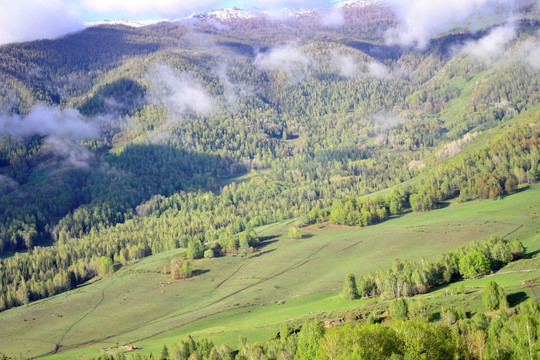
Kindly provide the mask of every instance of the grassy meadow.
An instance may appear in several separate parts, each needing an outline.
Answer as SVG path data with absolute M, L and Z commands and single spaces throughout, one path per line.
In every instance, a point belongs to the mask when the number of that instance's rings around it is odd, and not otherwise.
M 134 345 L 142 348 L 141 352 L 158 354 L 163 344 L 171 344 L 188 335 L 208 337 L 216 343 L 224 343 L 236 348 L 239 336 L 246 336 L 250 342 L 274 337 L 280 322 L 320 314 L 359 309 L 375 300 L 347 301 L 338 296 L 344 276 L 349 272 L 360 274 L 390 266 L 394 258 L 417 259 L 424 257 L 436 259 L 439 254 L 466 244 L 473 240 L 482 240 L 494 235 L 520 238 L 531 254 L 540 251 L 540 185 L 535 186 L 498 200 L 477 201 L 463 204 L 451 203 L 440 209 L 425 213 L 409 213 L 378 225 L 362 228 L 329 225 L 313 226 L 302 229 L 302 240 L 287 239 L 287 234 L 292 221 L 262 227 L 256 230 L 263 241 L 259 250 L 246 259 L 233 255 L 193 261 L 194 277 L 184 280 L 173 280 L 162 272 L 164 265 L 170 266 L 170 260 L 183 256 L 185 250 L 179 249 L 148 257 L 120 270 L 110 277 L 95 280 L 69 292 L 0 313 L 0 351 L 15 357 L 78 358 L 97 355 L 104 349 L 115 349 L 120 345 Z M 537 287 L 523 290 L 522 281 L 540 276 L 538 260 L 534 257 L 508 266 L 493 276 L 466 282 L 467 293 L 478 292 L 481 299 L 481 289 L 490 277 L 499 282 L 510 293 L 524 292 L 515 299 L 539 295 Z M 460 305 L 473 301 L 472 306 L 480 307 L 481 302 L 462 295 L 446 296 L 444 291 L 460 285 L 456 283 L 421 296 L 437 306 L 446 303 Z

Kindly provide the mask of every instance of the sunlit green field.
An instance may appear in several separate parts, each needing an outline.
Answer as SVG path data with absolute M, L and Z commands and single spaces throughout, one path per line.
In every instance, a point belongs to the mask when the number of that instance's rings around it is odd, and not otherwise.
M 407 214 L 367 228 L 357 228 L 327 225 L 302 229 L 303 237 L 299 240 L 287 239 L 287 233 L 292 222 L 269 225 L 257 230 L 263 241 L 261 248 L 247 259 L 232 255 L 193 262 L 194 275 L 191 279 L 175 281 L 162 273 L 162 267 L 185 252 L 180 249 L 152 256 L 120 270 L 112 276 L 89 283 L 70 292 L 0 313 L 0 352 L 23 358 L 48 355 L 52 358 L 73 358 L 98 355 L 102 350 L 128 344 L 142 347 L 141 353 L 159 353 L 163 344 L 170 344 L 189 334 L 208 337 L 216 343 L 226 343 L 235 348 L 240 336 L 246 336 L 250 342 L 274 337 L 280 322 L 322 312 L 362 307 L 365 301 L 346 301 L 339 296 L 342 280 L 347 272 L 360 274 L 389 266 L 396 257 L 404 259 L 435 258 L 441 253 L 476 240 L 487 239 L 491 234 L 522 239 L 529 253 L 540 250 L 540 186 L 533 187 L 502 199 L 450 205 L 428 213 Z M 501 285 L 507 287 L 518 286 L 524 280 L 539 275 L 537 262 L 531 260 L 528 265 L 500 275 Z M 443 288 L 424 296 L 436 302 L 440 301 Z M 471 286 L 482 287 L 487 279 L 478 279 Z

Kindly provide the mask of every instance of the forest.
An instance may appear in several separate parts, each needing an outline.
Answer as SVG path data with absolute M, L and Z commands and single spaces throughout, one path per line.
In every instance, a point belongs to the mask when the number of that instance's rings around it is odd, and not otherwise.
M 510 39 L 495 52 L 479 54 L 472 49 L 509 28 L 497 17 L 489 18 L 477 32 L 458 27 L 436 36 L 425 49 L 397 46 L 385 42 L 385 34 L 399 21 L 389 8 L 381 4 L 344 8 L 347 26 L 334 28 L 310 19 L 230 21 L 221 28 L 203 18 L 193 22 L 165 22 L 138 28 L 119 25 L 90 27 L 57 39 L 0 45 L 0 312 L 27 305 L 113 274 L 144 258 L 185 247 L 186 258 L 163 269 L 174 280 L 191 278 L 193 261 L 204 258 L 248 257 L 264 246 L 259 227 L 290 220 L 289 237 L 302 240 L 303 229 L 324 225 L 366 228 L 412 213 L 422 213 L 475 201 L 495 201 L 526 190 L 540 180 L 540 67 L 532 55 L 540 41 L 536 5 L 525 0 L 517 6 Z M 295 358 L 304 359 L 417 359 L 454 358 L 519 359 L 532 354 L 526 343 L 513 347 L 515 324 L 532 323 L 538 328 L 538 303 L 528 302 L 511 311 L 489 317 L 463 315 L 451 324 L 432 324 L 415 315 L 388 326 L 376 323 L 325 329 L 313 321 L 294 329 L 284 328 L 279 338 L 256 344 L 242 342 L 237 353 L 225 345 L 216 346 L 206 339 L 185 339 L 163 351 L 161 359 Z M 493 235 L 486 243 L 476 242 L 441 255 L 438 260 L 395 259 L 392 268 L 345 278 L 350 299 L 379 297 L 410 298 L 454 281 L 487 275 L 526 255 L 526 248 L 519 240 Z

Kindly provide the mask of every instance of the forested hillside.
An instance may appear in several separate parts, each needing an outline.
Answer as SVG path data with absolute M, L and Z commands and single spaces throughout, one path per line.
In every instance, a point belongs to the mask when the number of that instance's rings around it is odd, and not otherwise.
M 378 44 L 379 30 L 394 23 L 390 10 L 376 4 L 348 12 L 350 19 L 369 19 L 361 24 L 352 21 L 346 30 L 304 25 L 300 20 L 261 23 L 239 22 L 221 31 L 203 20 L 191 24 L 165 23 L 136 29 L 124 27 L 94 27 L 58 40 L 8 45 L 1 48 L 3 88 L 2 142 L 1 146 L 2 198 L 0 249 L 5 254 L 34 248 L 34 252 L 3 260 L 1 308 L 5 308 L 61 292 L 96 275 L 96 260 L 105 255 L 122 263 L 194 241 L 203 243 L 218 240 L 221 248 L 233 251 L 241 246 L 237 235 L 264 224 L 299 217 L 306 223 L 325 221 L 353 226 L 368 226 L 408 210 L 423 211 L 435 209 L 442 200 L 458 197 L 462 201 L 495 197 L 514 192 L 522 184 L 535 182 L 539 177 L 538 126 L 536 119 L 520 124 L 511 120 L 533 108 L 539 102 L 539 79 L 534 59 L 521 57 L 537 41 L 535 20 L 522 20 L 512 27 L 513 38 L 494 53 L 478 54 L 468 49 L 507 29 L 508 25 L 494 26 L 473 35 L 459 31 L 439 36 L 425 51 Z M 403 183 L 386 196 L 358 198 Z M 478 143 L 475 149 L 457 156 L 470 142 Z M 247 30 L 264 27 L 266 32 Z
M 2 45 L 0 54 L 0 311 L 65 292 L 98 276 L 105 276 L 144 257 L 183 247 L 189 259 L 234 254 L 246 257 L 261 245 L 257 227 L 295 218 L 289 236 L 301 238 L 302 229 L 308 225 L 325 224 L 368 227 L 412 212 L 423 212 L 445 207 L 449 200 L 460 202 L 500 198 L 522 190 L 540 179 L 540 64 L 538 56 L 540 22 L 535 2 L 521 1 L 514 9 L 512 21 L 506 22 L 504 6 L 474 25 L 457 26 L 436 35 L 426 46 L 406 47 L 388 41 L 389 31 L 399 23 L 392 10 L 381 3 L 343 7 L 345 25 L 334 26 L 311 14 L 281 19 L 258 17 L 219 21 L 207 15 L 137 28 L 118 25 L 91 27 L 58 39 Z M 411 346 L 403 336 L 407 329 L 421 327 L 412 321 L 384 331 L 376 327 L 343 330 L 343 337 L 350 332 L 376 332 L 403 349 Z M 363 296 L 379 295 L 388 290 L 373 285 L 375 274 L 363 277 Z M 531 304 L 508 321 L 538 313 L 538 309 Z M 318 337 L 322 346 L 340 333 L 331 331 Z M 420 284 L 409 283 L 407 295 L 419 293 Z M 305 330 L 294 337 L 300 351 Z M 460 275 L 454 267 L 445 276 L 449 279 Z M 256 350 L 244 344 L 243 355 Z M 466 341 L 449 335 L 448 342 Z

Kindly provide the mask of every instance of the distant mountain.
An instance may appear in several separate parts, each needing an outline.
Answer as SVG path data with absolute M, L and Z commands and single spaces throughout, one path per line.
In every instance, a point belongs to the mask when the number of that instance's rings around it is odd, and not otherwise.
M 243 9 L 236 7 L 227 8 L 203 13 L 198 13 L 185 17 L 172 20 L 167 19 L 149 20 L 107 20 L 83 23 L 88 27 L 107 25 L 122 25 L 137 28 L 156 24 L 162 22 L 185 22 L 213 20 L 225 24 L 239 20 L 243 20 L 259 18 L 268 18 L 274 20 L 280 20 L 295 19 L 309 17 L 317 17 L 334 9 L 342 9 L 344 10 L 378 5 L 382 4 L 380 0 L 344 0 L 333 4 L 332 6 L 325 8 L 303 8 L 297 9 L 285 8 L 278 10 L 268 10 L 255 8 Z
M 122 25 L 136 28 L 145 26 L 152 25 L 165 21 L 169 21 L 168 19 L 148 20 L 141 20 L 135 21 L 122 19 L 120 20 L 107 20 L 91 22 L 84 22 L 84 25 L 88 27 L 96 26 L 111 25 Z

